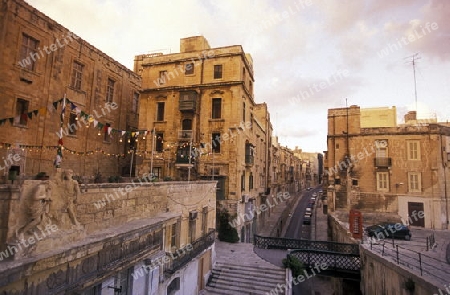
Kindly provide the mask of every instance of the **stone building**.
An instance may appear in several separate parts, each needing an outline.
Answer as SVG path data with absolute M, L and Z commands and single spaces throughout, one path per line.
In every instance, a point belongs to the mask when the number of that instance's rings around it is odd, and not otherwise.
M 103 176 L 115 176 L 130 170 L 130 161 L 128 140 L 131 135 L 130 131 L 138 129 L 138 105 L 141 80 L 139 76 L 42 13 L 21 0 L 8 0 L 2 2 L 0 10 L 0 50 L 2 54 L 0 60 L 0 94 L 2 101 L 0 112 L 0 156 L 9 159 L 0 173 L 4 180 L 18 176 L 33 176 L 40 172 L 51 174 L 55 171 L 54 164 L 61 161 L 60 167 L 73 169 L 76 176 L 93 177 L 100 172 Z
M 8 226 L 1 228 L 0 253 L 0 293 L 9 295 L 22 294 L 118 294 L 173 294 L 178 290 L 182 290 L 180 294 L 196 294 L 204 288 L 214 262 L 215 218 L 215 181 L 202 181 L 186 183 L 168 182 L 153 183 L 148 174 L 138 181 L 126 185 L 112 184 L 89 184 L 79 187 L 77 182 L 71 178 L 71 171 L 59 169 L 48 181 L 27 180 L 21 185 L 0 185 L 1 208 L 8 208 L 0 218 L 0 224 Z
M 140 99 L 139 129 L 154 130 L 154 135 L 139 139 L 139 150 L 137 154 L 143 159 L 138 166 L 139 174 L 151 172 L 161 179 L 165 178 L 179 180 L 212 179 L 218 181 L 217 198 L 219 205 L 239 218 L 264 202 L 269 185 L 269 170 L 272 126 L 266 104 L 255 103 L 253 88 L 254 78 L 252 58 L 239 45 L 216 48 L 211 48 L 204 37 L 199 36 L 180 39 L 180 53 L 164 54 L 160 53 L 139 55 L 135 57 L 134 71 L 142 77 L 142 93 Z M 244 219 L 238 228 L 242 241 L 249 242 L 256 230 L 258 215 Z
M 439 229 L 449 228 L 449 204 L 448 199 L 450 192 L 449 182 L 450 178 L 449 164 L 450 158 L 450 128 L 444 123 L 437 123 L 435 119 L 424 121 L 416 120 L 416 112 L 409 112 L 405 117 L 405 124 L 385 127 L 376 127 L 374 118 L 381 114 L 377 108 L 375 115 L 366 114 L 371 121 L 367 124 L 362 116 L 363 112 L 359 106 L 352 106 L 348 108 L 328 109 L 328 131 L 327 140 L 328 150 L 325 156 L 327 161 L 325 175 L 329 179 L 328 200 L 330 209 L 358 209 L 364 212 L 383 212 L 396 213 L 411 225 Z M 394 107 L 385 112 L 386 118 L 381 118 L 380 126 L 392 125 L 393 119 L 388 117 L 396 117 Z

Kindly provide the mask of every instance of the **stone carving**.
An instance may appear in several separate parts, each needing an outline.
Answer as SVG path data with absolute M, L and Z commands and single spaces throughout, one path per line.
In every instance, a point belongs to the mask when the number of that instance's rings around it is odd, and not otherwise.
M 75 207 L 77 200 L 81 193 L 79 186 L 77 181 L 73 179 L 73 170 L 65 170 L 63 178 L 64 188 L 64 194 L 63 196 L 66 208 L 70 219 L 73 225 L 79 227 L 80 225 L 76 217 L 75 211 Z
M 55 174 L 47 181 L 25 180 L 21 188 L 21 197 L 18 199 L 16 212 L 21 212 L 17 216 L 16 223 L 10 230 L 7 238 L 8 254 L 16 259 L 25 257 L 50 250 L 55 248 L 84 238 L 86 234 L 86 231 L 77 219 L 76 208 L 77 199 L 82 195 L 77 181 L 72 178 L 73 174 L 73 170 L 64 170 L 57 168 Z
M 24 233 L 31 233 L 32 230 L 39 229 L 41 232 L 44 231 L 44 227 L 50 223 L 49 210 L 51 199 L 51 190 L 48 182 L 44 182 L 37 185 L 31 198 L 29 208 L 29 219 L 28 223 L 17 231 L 17 236 L 19 240 L 24 240 Z

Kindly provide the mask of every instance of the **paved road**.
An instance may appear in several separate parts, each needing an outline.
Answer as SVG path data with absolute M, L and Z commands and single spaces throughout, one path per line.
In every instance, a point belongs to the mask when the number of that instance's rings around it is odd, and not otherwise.
M 305 191 L 300 198 L 292 216 L 285 235 L 286 238 L 303 239 L 311 239 L 311 225 L 303 225 L 303 217 L 305 213 L 307 205 L 311 197 L 314 192 L 319 193 L 317 192 L 321 189 L 317 188 L 309 191 Z M 307 294 L 311 294 L 312 287 L 317 284 L 321 284 L 325 283 L 321 280 L 327 280 L 326 278 L 322 279 L 317 277 L 309 279 L 304 282 L 297 285 L 293 287 L 293 295 Z
M 306 207 L 311 197 L 313 192 L 320 190 L 318 189 L 314 189 L 316 190 L 306 191 L 302 194 L 294 211 L 290 219 L 290 222 L 287 229 L 284 238 L 303 239 L 310 239 L 311 229 L 311 225 L 303 225 L 303 217 L 305 213 Z

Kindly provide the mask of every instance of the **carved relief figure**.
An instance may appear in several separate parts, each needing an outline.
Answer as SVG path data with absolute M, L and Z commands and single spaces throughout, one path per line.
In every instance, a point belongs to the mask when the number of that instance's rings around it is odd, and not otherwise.
M 64 171 L 64 178 L 63 182 L 64 186 L 64 196 L 63 196 L 66 208 L 70 219 L 73 225 L 78 226 L 82 225 L 78 221 L 76 217 L 75 210 L 75 204 L 76 206 L 78 196 L 81 194 L 79 186 L 77 181 L 73 179 L 73 171 L 69 169 Z
M 18 230 L 17 235 L 20 240 L 24 239 L 24 234 L 33 229 L 38 228 L 42 231 L 44 230 L 40 226 L 45 221 L 49 222 L 49 206 L 51 201 L 51 190 L 47 182 L 46 183 L 42 183 L 37 186 L 34 193 L 31 197 L 31 202 L 29 208 L 29 216 L 30 214 L 29 222 L 24 226 Z

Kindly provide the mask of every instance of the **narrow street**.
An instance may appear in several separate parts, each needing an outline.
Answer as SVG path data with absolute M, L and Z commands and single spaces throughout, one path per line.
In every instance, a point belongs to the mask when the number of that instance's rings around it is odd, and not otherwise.
M 312 226 L 315 226 L 314 220 L 315 220 L 314 215 L 322 208 L 315 209 L 319 203 L 317 198 L 315 207 L 313 211 L 314 213 L 312 219 L 311 225 L 304 225 L 303 220 L 308 202 L 311 198 L 314 192 L 318 194 L 320 188 L 318 187 L 309 191 L 305 190 L 302 194 L 294 210 L 290 222 L 286 231 L 285 238 L 302 239 L 312 239 L 311 235 L 312 231 Z M 293 287 L 293 295 L 332 295 L 334 292 L 332 288 L 330 277 L 315 276 Z M 318 228 L 317 230 L 326 230 L 326 228 Z

